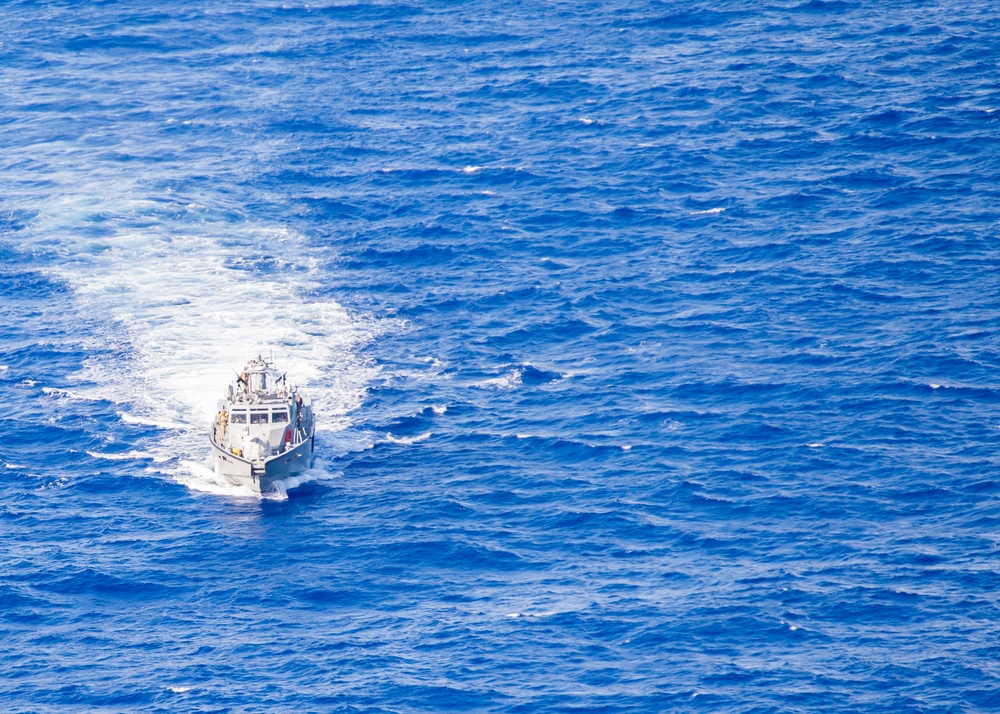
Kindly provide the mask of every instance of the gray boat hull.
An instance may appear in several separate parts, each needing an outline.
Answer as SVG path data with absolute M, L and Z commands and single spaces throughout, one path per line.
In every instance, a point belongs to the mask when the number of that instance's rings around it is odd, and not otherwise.
M 262 462 L 254 462 L 225 450 L 214 438 L 210 439 L 212 447 L 216 474 L 222 476 L 233 485 L 250 487 L 256 494 L 262 495 L 278 490 L 276 482 L 298 475 L 311 468 L 313 452 L 314 434 L 308 438 L 279 454 L 272 455 Z

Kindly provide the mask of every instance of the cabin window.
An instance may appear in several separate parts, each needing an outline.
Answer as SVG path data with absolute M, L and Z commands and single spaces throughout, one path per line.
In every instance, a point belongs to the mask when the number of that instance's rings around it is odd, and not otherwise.
M 230 423 L 237 424 L 245 424 L 247 420 L 247 416 L 246 412 L 233 412 L 230 416 Z
M 287 422 L 288 420 L 288 415 L 287 411 L 274 411 L 272 414 L 272 423 Z
M 252 412 L 250 415 L 250 424 L 264 424 L 268 423 L 268 412 L 259 412 L 261 413 Z

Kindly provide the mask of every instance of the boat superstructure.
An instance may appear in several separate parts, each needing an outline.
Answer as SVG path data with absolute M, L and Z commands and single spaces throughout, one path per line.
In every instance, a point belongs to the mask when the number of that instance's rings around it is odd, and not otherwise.
M 228 388 L 224 399 L 219 400 L 216 418 L 210 430 L 210 436 L 216 473 L 235 485 L 246 485 L 260 495 L 275 490 L 275 482 L 305 471 L 311 466 L 314 442 L 314 419 L 310 399 L 286 380 L 287 374 L 279 374 L 273 367 L 273 361 L 259 356 L 249 362 Z

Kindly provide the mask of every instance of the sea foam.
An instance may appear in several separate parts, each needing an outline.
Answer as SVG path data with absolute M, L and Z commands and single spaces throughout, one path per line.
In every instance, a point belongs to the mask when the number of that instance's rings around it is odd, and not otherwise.
M 85 360 L 74 391 L 46 388 L 51 396 L 108 400 L 119 406 L 120 419 L 129 423 L 153 426 L 165 432 L 145 446 L 156 462 L 197 462 L 209 452 L 204 434 L 227 385 L 248 358 L 261 354 L 274 357 L 276 367 L 311 394 L 317 410 L 319 432 L 346 430 L 377 369 L 358 355 L 358 349 L 371 340 L 380 328 L 377 322 L 349 312 L 324 291 L 305 236 L 285 228 L 259 223 L 199 204 L 147 199 L 77 197 L 76 201 L 64 197 L 42 208 L 28 236 L 60 237 L 47 270 L 72 288 L 75 310 L 97 327 L 92 341 L 93 355 Z M 103 225 L 99 237 L 79 237 L 69 226 L 98 222 Z

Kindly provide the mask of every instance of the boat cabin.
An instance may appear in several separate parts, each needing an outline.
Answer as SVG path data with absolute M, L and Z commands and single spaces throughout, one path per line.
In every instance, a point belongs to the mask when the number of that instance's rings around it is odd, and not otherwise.
M 295 438 L 290 417 L 290 405 L 286 403 L 280 406 L 250 405 L 233 405 L 229 417 L 231 440 L 236 441 L 242 436 L 243 443 L 248 444 L 253 438 L 265 442 L 272 453 L 280 453 Z
M 229 424 L 249 424 L 253 425 L 266 424 L 285 424 L 289 423 L 289 411 L 287 407 L 273 409 L 269 409 L 262 407 L 236 407 L 234 406 L 229 416 Z

